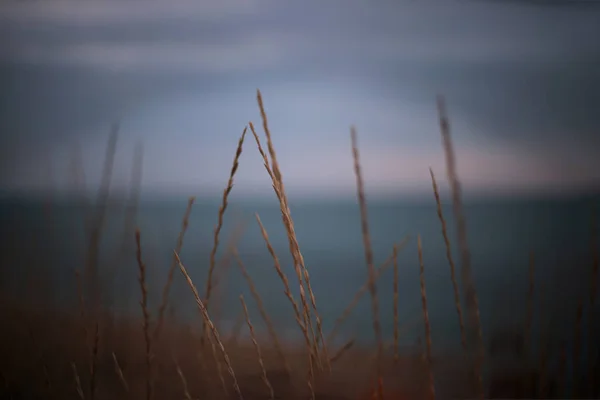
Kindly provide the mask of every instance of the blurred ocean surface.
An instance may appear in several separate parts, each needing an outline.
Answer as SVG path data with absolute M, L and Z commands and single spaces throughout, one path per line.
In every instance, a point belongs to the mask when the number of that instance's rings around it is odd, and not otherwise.
M 581 295 L 587 301 L 591 263 L 591 210 L 599 198 L 469 201 L 465 206 L 473 271 L 479 298 L 484 335 L 488 340 L 494 332 L 521 323 L 525 317 L 529 252 L 535 252 L 536 299 L 534 336 L 540 314 L 557 328 L 572 329 L 576 305 Z M 409 242 L 399 255 L 400 342 L 407 345 L 414 344 L 423 333 L 416 235 L 422 235 L 428 301 L 434 346 L 439 349 L 459 345 L 460 341 L 449 268 L 434 201 L 432 196 L 427 200 L 370 201 L 369 217 L 376 267 L 391 254 L 393 244 L 410 235 Z M 55 199 L 52 203 L 31 199 L 3 197 L 0 201 L 0 220 L 2 276 L 4 288 L 24 297 L 31 277 L 37 274 L 54 287 L 52 300 L 65 307 L 76 308 L 75 268 L 83 269 L 85 259 L 84 208 L 77 201 Z M 222 330 L 231 329 L 240 311 L 239 294 L 243 293 L 254 315 L 257 311 L 246 283 L 233 258 L 224 276 L 222 259 L 236 229 L 244 229 L 237 247 L 282 337 L 290 339 L 300 336 L 290 308 L 253 214 L 259 213 L 298 299 L 298 287 L 279 210 L 275 202 L 259 202 L 233 196 L 225 218 L 217 264 L 220 280 L 213 304 Z M 290 202 L 299 243 L 308 269 L 326 334 L 367 277 L 358 206 L 354 198 L 346 201 Z M 141 231 L 144 259 L 149 270 L 149 285 L 151 306 L 156 310 L 181 226 L 187 198 L 143 200 L 138 208 L 137 223 Z M 139 314 L 139 291 L 133 232 L 124 235 L 125 204 L 113 201 L 108 207 L 102 238 L 100 266 L 103 271 L 112 266 L 117 272 L 112 291 L 115 312 Z M 213 230 L 217 221 L 218 201 L 198 199 L 194 206 L 181 257 L 201 293 L 205 290 L 209 256 L 213 243 Z M 339 340 L 355 337 L 367 341 L 373 339 L 370 298 L 368 291 L 341 330 Z M 386 340 L 393 338 L 393 268 L 389 268 L 378 281 L 381 321 Z M 189 289 L 177 269 L 171 299 L 177 318 L 200 321 Z M 459 280 L 460 257 L 456 248 L 455 227 L 450 204 L 444 206 Z M 116 256 L 125 235 L 127 240 L 123 258 Z

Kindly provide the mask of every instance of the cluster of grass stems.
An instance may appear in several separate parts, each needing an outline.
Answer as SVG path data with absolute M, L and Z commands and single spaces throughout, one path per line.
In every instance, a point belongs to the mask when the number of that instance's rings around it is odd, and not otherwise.
M 141 240 L 142 232 L 134 227 L 141 179 L 142 147 L 136 148 L 128 212 L 125 219 L 126 239 L 134 235 L 139 276 L 141 323 L 113 316 L 102 295 L 98 269 L 101 233 L 104 223 L 119 125 L 113 125 L 108 144 L 102 181 L 95 207 L 82 200 L 89 213 L 85 219 L 87 255 L 83 270 L 76 273 L 79 312 L 75 317 L 24 306 L 5 298 L 3 312 L 16 313 L 25 321 L 30 333 L 27 347 L 35 359 L 21 362 L 30 366 L 2 370 L 2 394 L 10 398 L 146 399 L 300 399 L 387 399 L 425 398 L 432 400 L 436 397 L 436 365 L 433 355 L 422 240 L 416 235 L 419 262 L 424 348 L 404 355 L 400 350 L 399 290 L 398 255 L 408 241 L 408 237 L 394 245 L 387 260 L 377 268 L 374 262 L 356 128 L 350 128 L 351 143 L 368 280 L 358 290 L 326 336 L 317 301 L 296 235 L 287 195 L 261 93 L 256 91 L 266 146 L 266 151 L 252 121 L 245 127 L 239 139 L 217 217 L 206 280 L 201 283 L 192 281 L 181 254 L 195 198 L 189 198 L 156 313 L 149 308 L 147 272 Z M 287 345 L 281 340 L 251 275 L 233 241 L 226 250 L 245 278 L 268 335 L 268 342 L 260 343 L 244 297 L 240 295 L 240 317 L 231 332 L 221 332 L 215 320 L 218 301 L 213 296 L 219 280 L 217 257 L 228 202 L 248 132 L 252 135 L 277 198 L 293 264 L 293 277 L 286 275 L 258 213 L 255 219 L 302 337 L 302 346 Z M 497 396 L 540 398 L 573 396 L 595 396 L 597 388 L 592 378 L 595 374 L 595 359 L 589 358 L 586 381 L 573 380 L 573 387 L 567 392 L 566 349 L 562 349 L 553 368 L 541 328 L 539 359 L 534 374 L 524 373 L 498 389 L 495 376 L 485 377 L 485 347 L 467 237 L 467 231 L 448 119 L 442 97 L 438 101 L 439 120 L 458 240 L 460 272 L 452 251 L 449 228 L 442 210 L 442 203 L 434 171 L 429 170 L 450 273 L 462 352 L 460 390 L 452 396 L 480 399 Z M 355 346 L 353 339 L 334 349 L 336 334 L 367 291 L 371 302 L 372 324 L 376 344 L 375 351 Z M 572 355 L 573 377 L 581 376 L 582 320 L 586 302 L 589 308 L 588 348 L 593 348 L 593 308 L 597 298 L 598 258 L 597 249 L 594 244 L 589 298 L 581 297 L 576 312 Z M 199 333 L 168 315 L 170 290 L 179 270 L 193 295 L 203 327 Z M 393 265 L 393 326 L 392 343 L 386 342 L 380 321 L 378 277 Z M 538 291 L 534 284 L 534 257 L 531 253 L 526 313 L 522 337 L 527 352 L 531 346 L 534 297 Z M 32 374 L 31 367 L 41 372 L 43 385 L 36 385 L 33 378 L 20 379 L 15 372 L 20 369 Z M 68 360 L 52 374 L 47 361 L 52 357 Z M 45 339 L 62 349 L 60 355 L 48 354 L 53 350 L 38 344 Z M 74 179 L 83 180 L 80 162 L 76 159 L 72 167 Z M 252 339 L 246 344 L 238 340 L 245 323 Z M 41 334 L 34 325 L 61 327 Z M 292 292 L 293 284 L 299 288 L 299 299 Z M 507 387 L 505 394 L 497 393 Z

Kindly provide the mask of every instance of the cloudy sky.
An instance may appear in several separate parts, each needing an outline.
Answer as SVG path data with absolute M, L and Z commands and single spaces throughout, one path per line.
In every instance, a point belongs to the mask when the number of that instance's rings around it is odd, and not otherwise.
M 224 187 L 239 134 L 250 119 L 260 126 L 255 89 L 262 90 L 287 188 L 306 195 L 355 193 L 348 126 L 356 124 L 368 191 L 372 193 L 411 193 L 429 189 L 428 166 L 444 176 L 444 164 L 435 109 L 435 94 L 443 94 L 447 99 L 462 180 L 468 190 L 520 192 L 526 190 L 574 191 L 595 189 L 600 183 L 600 8 L 591 2 L 552 3 L 481 0 L 477 1 L 307 0 L 299 2 L 268 0 L 126 0 L 53 0 L 45 1 L 3 1 L 0 6 L 0 189 L 7 190 L 73 189 L 68 179 L 69 160 L 79 147 L 89 187 L 98 186 L 111 121 L 122 121 L 113 184 L 124 188 L 129 180 L 134 144 L 141 139 L 145 149 L 143 188 L 147 191 L 193 194 L 215 194 Z M 253 195 L 269 191 L 269 183 L 252 140 L 247 140 L 236 189 Z

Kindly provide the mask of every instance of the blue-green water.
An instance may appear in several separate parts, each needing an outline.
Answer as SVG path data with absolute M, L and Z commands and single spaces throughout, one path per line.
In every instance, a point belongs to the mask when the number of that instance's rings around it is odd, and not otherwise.
M 478 291 L 484 335 L 488 338 L 502 326 L 518 324 L 525 316 L 529 252 L 534 251 L 536 260 L 536 317 L 551 315 L 555 326 L 571 330 L 578 295 L 587 300 L 591 265 L 590 218 L 592 204 L 599 204 L 597 199 L 505 200 L 468 202 L 465 206 L 474 277 Z M 376 264 L 380 265 L 391 253 L 393 244 L 408 234 L 412 237 L 399 256 L 400 322 L 407 327 L 402 331 L 401 342 L 412 345 L 422 332 L 419 274 L 416 235 L 422 235 L 428 300 L 434 347 L 441 348 L 460 344 L 449 269 L 435 204 L 432 198 L 423 200 L 370 201 L 369 219 Z M 73 270 L 83 267 L 85 257 L 84 210 L 74 202 L 56 199 L 50 207 L 41 201 L 6 198 L 0 202 L 2 256 L 4 287 L 22 291 L 36 264 L 51 269 L 56 302 L 75 308 L 76 289 Z M 331 201 L 291 203 L 297 236 L 308 270 L 326 332 L 367 277 L 357 203 L 351 199 L 344 202 Z M 237 247 L 282 335 L 292 338 L 298 335 L 290 305 L 283 293 L 283 285 L 277 276 L 253 214 L 259 213 L 298 298 L 298 290 L 279 210 L 275 203 L 252 201 L 234 196 L 227 212 L 218 255 L 222 256 L 236 226 L 245 221 L 245 229 Z M 157 306 L 187 202 L 186 197 L 166 200 L 142 201 L 136 218 L 142 234 L 143 255 L 150 271 L 151 303 Z M 113 290 L 116 312 L 138 313 L 139 291 L 132 234 L 129 240 L 125 262 L 116 262 L 115 252 L 122 240 L 124 207 L 116 202 L 109 207 L 102 239 L 101 267 L 117 266 L 118 272 Z M 181 257 L 198 287 L 204 290 L 214 227 L 217 220 L 218 202 L 198 200 L 193 209 Z M 224 329 L 231 327 L 240 311 L 238 296 L 243 293 L 254 313 L 254 303 L 236 264 L 232 262 L 226 279 L 219 284 L 224 293 L 219 325 Z M 352 336 L 365 340 L 372 339 L 370 299 L 367 293 L 342 329 L 340 340 Z M 391 339 L 393 330 L 392 296 L 393 272 L 389 268 L 378 282 L 382 325 L 386 339 Z M 171 297 L 179 318 L 198 318 L 190 292 L 178 270 Z M 444 207 L 452 243 L 456 245 L 451 206 Z M 460 262 L 455 246 L 453 252 L 458 269 Z M 545 303 L 540 308 L 539 287 Z

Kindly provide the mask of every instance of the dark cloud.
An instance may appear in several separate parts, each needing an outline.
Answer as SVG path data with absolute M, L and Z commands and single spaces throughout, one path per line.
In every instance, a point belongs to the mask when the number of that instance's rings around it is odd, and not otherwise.
M 471 134 L 517 146 L 523 144 L 551 148 L 600 148 L 600 123 L 596 113 L 600 106 L 600 46 L 600 7 L 564 5 L 568 2 L 549 2 L 545 7 L 536 2 L 465 1 L 435 6 L 419 2 L 382 1 L 373 6 L 353 1 L 320 2 L 309 0 L 300 3 L 263 0 L 245 2 L 239 10 L 233 1 L 210 7 L 189 2 L 172 9 L 157 0 L 142 9 L 113 2 L 79 5 L 63 0 L 54 4 L 0 6 L 0 125 L 4 172 L 22 155 L 17 149 L 51 141 L 68 142 L 111 122 L 138 109 L 139 104 L 186 91 L 197 98 L 210 99 L 220 93 L 247 90 L 250 100 L 256 87 L 270 88 L 288 84 L 318 86 L 322 83 L 324 96 L 332 81 L 345 86 L 359 98 L 389 102 L 389 109 L 407 107 L 429 110 L 435 120 L 434 96 L 439 93 L 446 95 L 452 117 L 469 123 Z M 412 141 L 391 125 L 370 140 L 398 144 Z M 296 94 L 288 92 L 285 99 L 293 99 Z

